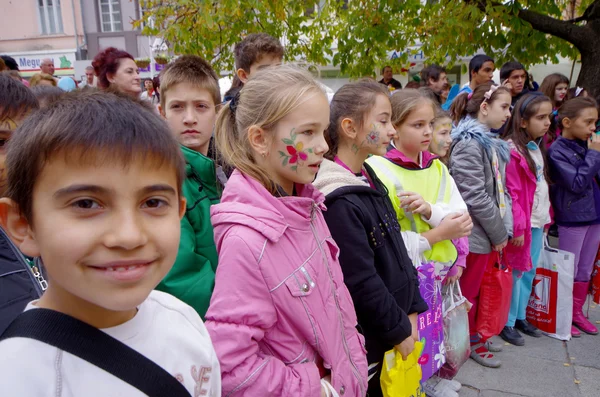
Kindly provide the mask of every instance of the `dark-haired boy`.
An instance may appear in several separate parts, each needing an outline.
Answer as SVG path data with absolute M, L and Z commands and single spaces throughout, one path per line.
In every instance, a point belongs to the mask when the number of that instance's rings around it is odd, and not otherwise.
M 265 33 L 255 33 L 247 35 L 241 42 L 236 44 L 234 50 L 235 66 L 236 70 L 231 89 L 224 96 L 225 101 L 229 101 L 257 71 L 266 67 L 277 66 L 281 65 L 284 53 L 284 49 L 279 40 Z
M 216 110 L 221 101 L 217 75 L 209 64 L 198 56 L 184 55 L 168 65 L 161 75 L 161 100 L 159 111 L 169 125 L 172 134 L 178 140 L 186 162 L 186 172 L 183 184 L 183 193 L 187 201 L 185 216 L 181 219 L 181 239 L 177 258 L 172 269 L 158 286 L 159 290 L 170 293 L 190 305 L 203 317 L 207 311 L 214 286 L 214 281 L 218 258 L 210 216 L 210 206 L 219 203 L 224 177 L 211 158 L 207 156 L 216 117 Z
M 185 210 L 185 199 L 181 194 L 184 166 L 179 147 L 162 119 L 151 110 L 128 98 L 109 93 L 80 91 L 66 94 L 54 104 L 29 116 L 12 137 L 7 153 L 8 181 L 6 197 L 0 199 L 1 223 L 15 244 L 27 255 L 42 258 L 48 275 L 48 288 L 39 300 L 31 302 L 0 338 L 0 371 L 3 389 L 17 396 L 48 395 L 49 386 L 56 395 L 146 396 L 140 387 L 157 378 L 172 390 L 184 388 L 191 395 L 221 395 L 219 364 L 204 324 L 194 310 L 170 295 L 153 290 L 173 265 L 179 244 L 180 220 Z M 51 344 L 29 333 L 39 328 L 44 336 L 54 335 L 65 343 Z M 19 325 L 36 318 L 37 326 L 19 330 Z M 129 356 L 126 369 L 116 364 L 125 359 Z M 81 343 L 92 348 L 77 350 Z M 86 356 L 95 349 L 101 353 Z

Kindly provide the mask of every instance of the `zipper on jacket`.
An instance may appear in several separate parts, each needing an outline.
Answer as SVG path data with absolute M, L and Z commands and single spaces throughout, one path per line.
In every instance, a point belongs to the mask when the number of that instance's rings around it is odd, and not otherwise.
M 0 227 L 0 232 L 2 236 L 7 242 L 7 244 L 17 259 L 24 267 L 39 297 L 43 296 L 43 292 L 47 289 L 47 283 L 43 276 L 36 266 L 30 266 L 28 262 L 24 256 L 21 252 L 12 242 L 5 231 Z M 35 267 L 35 273 L 33 269 L 34 269 Z
M 314 224 L 315 212 L 317 207 L 315 203 L 313 203 L 311 209 L 310 224 L 311 230 L 323 257 L 328 271 L 330 285 L 333 291 L 333 297 L 336 304 L 341 329 L 342 339 L 347 356 L 352 366 L 354 376 L 357 378 L 362 395 L 364 395 L 366 391 L 364 389 L 363 380 L 358 369 L 351 356 L 349 347 L 347 343 L 346 335 L 344 327 L 344 323 L 341 308 L 336 293 L 335 286 L 333 283 L 333 276 L 329 264 L 325 250 L 323 248 Z

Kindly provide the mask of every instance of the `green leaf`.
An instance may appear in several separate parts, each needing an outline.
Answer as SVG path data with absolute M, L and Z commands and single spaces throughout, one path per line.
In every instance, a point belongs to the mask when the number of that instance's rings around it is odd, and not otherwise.
M 280 157 L 287 157 L 287 153 L 286 155 L 283 151 L 279 151 Z
M 281 165 L 286 166 L 288 165 L 288 161 L 289 159 L 287 156 L 285 159 L 284 157 L 283 164 Z
M 294 140 L 286 138 L 282 139 L 282 140 L 284 144 L 285 143 L 287 145 L 294 145 Z
M 290 169 L 293 171 L 297 172 L 297 166 L 292 166 Z

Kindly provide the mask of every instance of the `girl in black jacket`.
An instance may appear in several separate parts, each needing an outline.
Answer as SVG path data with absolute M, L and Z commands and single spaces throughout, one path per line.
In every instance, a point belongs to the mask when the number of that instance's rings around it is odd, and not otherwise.
M 388 197 L 388 192 L 365 161 L 371 155 L 384 155 L 396 131 L 390 122 L 392 109 L 385 87 L 368 79 L 343 86 L 332 98 L 330 124 L 326 136 L 330 149 L 313 184 L 326 195 L 327 210 L 324 215 L 333 237 L 340 248 L 340 260 L 346 284 L 352 296 L 361 330 L 365 336 L 370 379 L 368 397 L 382 395 L 379 378 L 384 353 L 394 347 L 405 358 L 413 351 L 417 333 L 417 315 L 427 310 L 427 305 L 419 294 L 417 272 L 408 256 L 393 206 Z

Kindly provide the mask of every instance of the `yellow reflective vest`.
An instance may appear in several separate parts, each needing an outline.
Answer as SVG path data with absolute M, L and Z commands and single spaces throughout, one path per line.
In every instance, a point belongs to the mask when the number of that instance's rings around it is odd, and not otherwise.
M 395 209 L 402 230 L 422 233 L 432 229 L 430 225 L 422 219 L 420 215 L 404 211 L 400 204 L 399 192 L 410 191 L 420 194 L 429 204 L 450 203 L 452 186 L 451 177 L 447 168 L 439 159 L 434 159 L 428 167 L 419 169 L 411 169 L 405 168 L 381 156 L 374 156 L 366 161 L 371 166 L 387 189 L 389 193 L 389 197 Z M 456 262 L 458 255 L 457 250 L 451 240 L 444 240 L 433 245 L 432 249 L 423 253 L 426 260 L 440 263 L 449 268 Z

